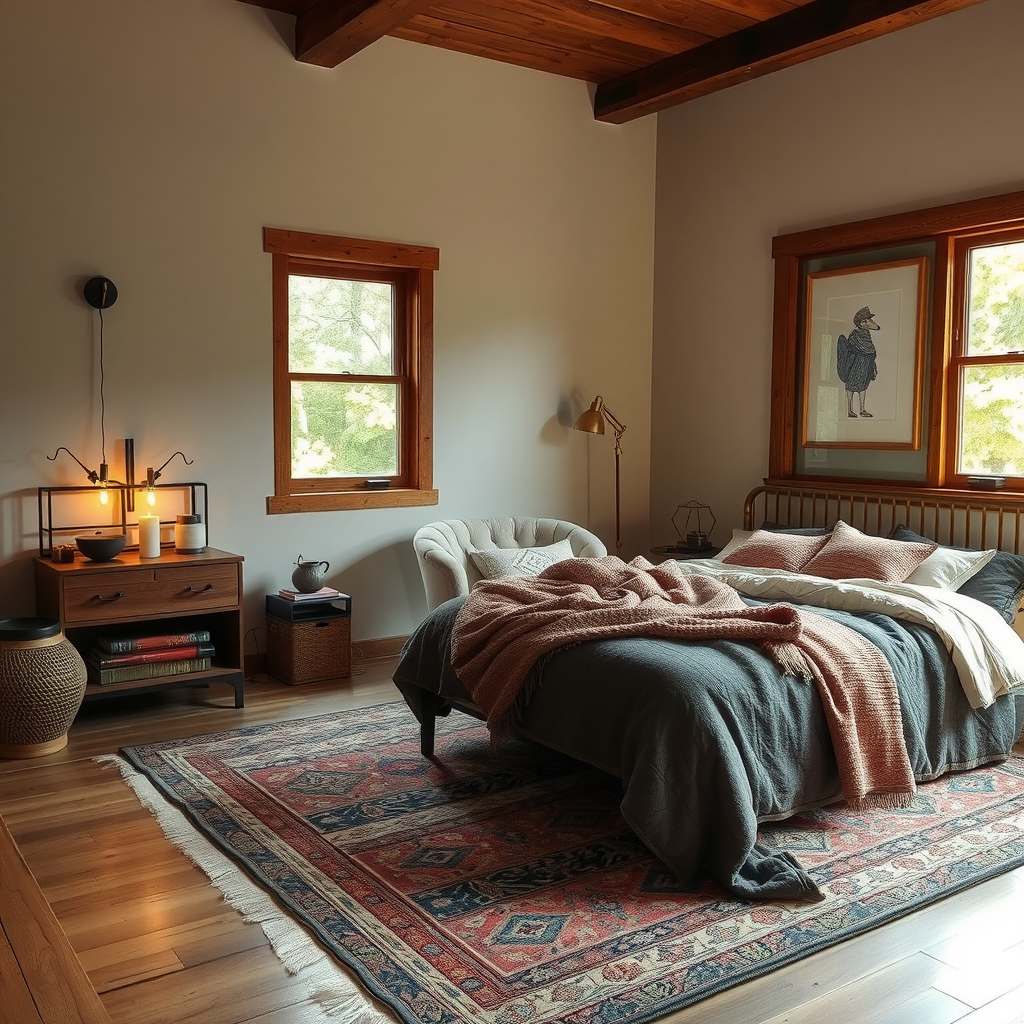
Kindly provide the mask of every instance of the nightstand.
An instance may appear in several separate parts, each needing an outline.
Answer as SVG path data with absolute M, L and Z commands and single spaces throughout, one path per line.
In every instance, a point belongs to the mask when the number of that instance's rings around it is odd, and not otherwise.
M 351 599 L 346 594 L 332 601 L 291 601 L 277 595 L 268 595 L 266 599 L 267 665 L 269 674 L 284 683 L 295 685 L 351 676 L 351 644 L 350 639 Z

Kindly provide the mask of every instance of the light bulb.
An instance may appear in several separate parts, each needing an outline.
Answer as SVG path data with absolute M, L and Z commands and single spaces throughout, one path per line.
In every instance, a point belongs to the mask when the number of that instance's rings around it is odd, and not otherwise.
M 105 485 L 101 485 L 100 490 L 100 503 L 104 506 L 108 504 L 108 493 L 107 489 Z
M 146 496 L 149 506 L 155 506 L 156 502 L 155 490 L 151 487 L 147 489 Z

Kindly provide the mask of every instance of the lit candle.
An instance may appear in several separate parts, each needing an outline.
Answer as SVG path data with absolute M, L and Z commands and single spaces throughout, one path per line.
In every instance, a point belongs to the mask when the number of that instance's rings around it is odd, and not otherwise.
M 154 558 L 160 556 L 160 520 L 158 515 L 140 515 L 138 519 L 139 533 L 139 555 L 143 558 Z

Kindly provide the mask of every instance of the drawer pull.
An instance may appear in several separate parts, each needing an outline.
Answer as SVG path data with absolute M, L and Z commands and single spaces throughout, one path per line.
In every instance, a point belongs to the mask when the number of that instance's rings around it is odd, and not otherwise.
M 203 593 L 213 589 L 215 585 L 211 583 L 207 583 L 204 587 L 200 589 L 190 586 L 186 589 L 186 593 Z
M 116 601 L 124 597 L 125 593 L 122 591 L 106 597 L 100 594 L 96 594 L 94 599 L 104 603 L 108 603 Z

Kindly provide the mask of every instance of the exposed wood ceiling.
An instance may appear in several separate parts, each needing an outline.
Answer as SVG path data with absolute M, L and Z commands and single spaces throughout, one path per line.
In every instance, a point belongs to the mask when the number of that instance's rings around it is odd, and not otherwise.
M 467 53 L 597 84 L 593 110 L 598 121 L 622 123 L 854 44 L 971 6 L 984 0 L 492 0 L 241 0 L 246 3 L 295 16 L 295 59 L 332 68 L 384 35 Z

